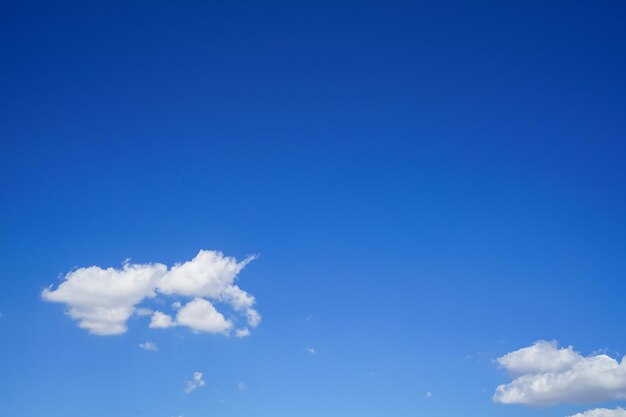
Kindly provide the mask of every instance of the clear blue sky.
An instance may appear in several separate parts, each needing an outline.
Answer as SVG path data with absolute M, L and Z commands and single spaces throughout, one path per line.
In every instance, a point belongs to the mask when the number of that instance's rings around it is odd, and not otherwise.
M 184 1 L 31 2 L 5 0 L 0 7 L 0 254 L 0 415 L 10 417 L 243 417 L 409 417 L 563 417 L 598 405 L 567 405 L 539 408 L 493 402 L 494 388 L 512 380 L 494 359 L 540 340 L 556 340 L 588 356 L 602 348 L 617 358 L 626 351 L 624 326 L 626 275 L 626 4 L 622 1 L 523 2 L 429 1 L 407 2 L 218 2 Z M 59 284 L 73 267 L 121 267 L 122 262 L 174 264 L 192 259 L 202 249 L 217 250 L 241 260 L 251 254 L 261 254 L 239 274 L 238 283 L 253 296 L 264 321 L 245 338 L 193 332 L 184 327 L 149 329 L 149 318 L 133 315 L 124 334 L 100 337 L 78 327 L 63 305 L 42 301 L 42 288 Z M 185 381 L 202 371 L 205 385 L 185 394 Z M 148 340 L 158 346 L 156 353 L 137 347 Z

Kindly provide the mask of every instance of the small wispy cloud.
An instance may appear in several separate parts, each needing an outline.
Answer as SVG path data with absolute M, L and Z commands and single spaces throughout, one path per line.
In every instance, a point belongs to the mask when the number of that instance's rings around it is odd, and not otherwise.
M 204 381 L 202 372 L 194 372 L 193 378 L 191 380 L 187 380 L 186 383 L 185 393 L 189 393 L 200 387 L 201 387 L 205 385 L 205 381 Z
M 245 390 L 247 386 L 246 385 L 244 382 L 239 382 L 238 385 L 238 389 L 241 390 Z
M 135 314 L 140 317 L 149 316 L 153 314 L 153 312 L 151 309 L 147 308 L 138 308 L 135 310 Z
M 316 353 L 317 353 L 315 348 L 314 348 L 311 347 L 306 349 L 307 353 L 309 353 L 311 355 L 316 355 Z
M 245 328 L 237 329 L 235 332 L 235 336 L 239 338 L 246 337 L 250 335 L 250 333 L 249 329 L 244 327 Z
M 142 349 L 149 351 L 158 351 L 158 348 L 156 344 L 152 342 L 146 342 L 144 343 L 140 343 L 139 346 Z
M 431 396 L 433 395 L 432 392 L 428 391 L 427 391 L 425 394 L 427 398 L 433 397 Z

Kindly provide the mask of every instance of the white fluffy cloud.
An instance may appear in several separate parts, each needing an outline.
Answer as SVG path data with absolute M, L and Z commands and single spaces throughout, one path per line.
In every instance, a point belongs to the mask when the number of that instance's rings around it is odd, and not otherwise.
M 151 319 L 150 328 L 167 328 L 180 325 L 188 327 L 196 332 L 219 333 L 226 333 L 233 327 L 233 323 L 216 310 L 212 303 L 202 298 L 196 298 L 178 309 L 175 320 L 170 316 L 159 311 L 154 312 Z M 237 330 L 235 336 L 240 337 L 239 333 Z
M 590 410 L 570 416 L 571 417 L 626 417 L 626 411 L 622 408 L 611 409 L 601 408 L 596 409 Z
M 111 335 L 124 333 L 127 329 L 126 322 L 133 313 L 137 304 L 147 297 L 154 297 L 157 284 L 167 271 L 167 266 L 160 264 L 133 265 L 126 263 L 122 269 L 109 268 L 105 269 L 95 266 L 78 269 L 67 274 L 63 282 L 54 290 L 47 288 L 42 291 L 43 300 L 64 303 L 68 306 L 68 315 L 78 321 L 79 326 L 97 335 Z
M 166 314 L 159 311 L 153 313 L 149 327 L 154 329 L 159 328 L 167 328 L 175 326 L 176 324 L 172 318 L 172 317 Z
M 150 328 L 165 328 L 177 325 L 183 325 L 198 331 L 227 334 L 233 326 L 232 320 L 226 319 L 215 307 L 213 303 L 229 305 L 233 312 L 245 319 L 248 326 L 256 328 L 262 317 L 254 307 L 255 298 L 235 284 L 237 276 L 246 265 L 257 257 L 251 256 L 239 263 L 235 258 L 224 256 L 221 252 L 202 250 L 193 259 L 181 264 L 176 264 L 169 269 L 164 264 L 131 264 L 126 262 L 121 269 L 109 268 L 104 269 L 97 266 L 78 269 L 67 274 L 61 284 L 55 289 L 50 287 L 43 290 L 42 298 L 47 301 L 63 303 L 67 306 L 68 315 L 78 321 L 78 326 L 98 335 L 113 335 L 127 332 L 127 320 L 135 313 L 138 317 L 152 314 Z M 184 306 L 177 299 L 171 307 L 177 310 L 176 319 L 162 311 L 151 312 L 148 308 L 138 306 L 143 300 L 157 298 L 160 294 L 176 297 L 193 298 Z
M 193 378 L 190 380 L 186 381 L 186 385 L 185 392 L 189 393 L 196 389 L 205 385 L 205 381 L 204 381 L 202 372 L 194 372 Z
M 200 298 L 196 298 L 182 307 L 177 314 L 177 323 L 188 327 L 196 331 L 212 333 L 222 333 L 232 329 L 232 322 L 225 319 L 223 315 L 217 311 L 213 305 L 207 300 Z
M 239 263 L 233 257 L 225 257 L 221 252 L 201 250 L 191 261 L 180 264 L 175 264 L 159 284 L 159 290 L 165 294 L 175 294 L 193 297 L 197 296 L 215 299 L 220 298 L 233 283 L 238 273 L 249 263 L 257 257 L 252 256 Z
M 556 342 L 540 341 L 532 345 L 507 354 L 497 359 L 499 364 L 510 372 L 516 374 L 540 373 L 550 371 L 559 371 L 569 368 L 574 364 L 579 361 L 580 355 L 573 351 L 573 347 L 557 349 Z
M 493 398 L 497 402 L 505 404 L 550 405 L 561 403 L 586 403 L 626 399 L 626 362 L 623 358 L 621 362 L 604 354 L 584 356 L 574 351 L 572 347 L 559 348 L 556 342 L 539 341 L 529 347 L 512 352 L 497 359 L 499 364 L 517 377 L 512 382 L 498 386 Z

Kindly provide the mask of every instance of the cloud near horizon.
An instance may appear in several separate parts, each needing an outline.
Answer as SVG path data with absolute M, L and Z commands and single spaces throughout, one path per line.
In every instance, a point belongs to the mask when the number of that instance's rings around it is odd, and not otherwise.
M 556 341 L 538 341 L 531 346 L 506 354 L 496 360 L 502 368 L 506 369 L 514 378 L 512 382 L 498 386 L 493 397 L 494 401 L 504 404 L 520 404 L 534 406 L 545 406 L 563 403 L 588 403 L 626 399 L 626 362 L 623 358 L 621 362 L 605 354 L 595 354 L 584 356 L 574 351 L 572 346 L 560 349 Z M 601 408 L 600 411 L 591 410 L 585 414 L 577 414 L 576 417 L 623 417 L 618 413 L 609 414 Z
M 50 286 L 42 291 L 42 298 L 47 301 L 62 303 L 67 306 L 67 314 L 78 322 L 78 326 L 96 335 L 105 336 L 121 334 L 127 332 L 127 321 L 134 314 L 140 316 L 151 315 L 150 328 L 166 328 L 176 326 L 185 326 L 197 332 L 230 334 L 235 325 L 232 319 L 227 319 L 215 308 L 214 303 L 229 305 L 234 314 L 246 322 L 247 326 L 235 330 L 235 336 L 249 335 L 248 327 L 257 327 L 261 320 L 261 314 L 254 308 L 255 298 L 235 284 L 240 271 L 257 256 L 250 256 L 240 262 L 217 251 L 201 250 L 192 260 L 171 267 L 158 263 L 138 264 L 124 263 L 121 269 L 94 266 L 77 269 L 65 275 L 62 283 L 55 289 Z M 160 295 L 191 298 L 185 305 L 177 300 L 172 308 L 177 310 L 175 318 L 162 311 L 153 311 L 137 305 L 148 299 L 155 299 Z
M 622 408 L 611 409 L 601 408 L 590 410 L 570 416 L 571 417 L 626 417 L 626 411 Z

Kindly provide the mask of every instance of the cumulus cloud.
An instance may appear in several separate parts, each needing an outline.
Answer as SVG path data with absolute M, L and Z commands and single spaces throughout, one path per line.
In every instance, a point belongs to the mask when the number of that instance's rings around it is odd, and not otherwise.
M 556 342 L 539 341 L 531 346 L 512 352 L 497 359 L 498 364 L 515 376 L 512 382 L 498 386 L 493 398 L 497 402 L 505 404 L 548 405 L 563 403 L 586 403 L 626 399 L 626 362 L 623 358 L 621 362 L 605 354 L 595 354 L 584 356 L 574 351 L 573 347 L 559 348 Z
M 139 344 L 139 345 L 140 348 L 148 351 L 158 351 L 158 348 L 156 344 L 152 342 L 146 342 L 144 343 Z
M 202 372 L 194 372 L 193 378 L 190 380 L 186 381 L 186 385 L 185 392 L 189 393 L 200 387 L 204 386 L 205 385 L 205 381 L 204 381 Z
M 175 264 L 159 284 L 159 291 L 165 294 L 177 294 L 192 297 L 197 296 L 217 299 L 221 297 L 233 283 L 238 273 L 257 256 L 251 256 L 238 263 L 235 258 L 224 256 L 221 252 L 201 250 L 191 261 L 180 264 Z
M 172 327 L 177 325 L 172 318 L 172 317 L 160 311 L 157 311 L 153 313 L 149 327 L 154 329 L 159 328 L 167 328 Z
M 54 290 L 47 288 L 42 291 L 43 300 L 64 303 L 68 306 L 68 315 L 78 321 L 78 326 L 98 335 L 112 335 L 124 333 L 127 329 L 126 322 L 133 313 L 137 304 L 147 297 L 154 297 L 157 284 L 167 271 L 167 266 L 160 264 L 133 265 L 125 262 L 122 269 L 109 268 L 105 269 L 95 266 L 78 269 L 67 274 L 64 281 Z
M 182 307 L 177 314 L 177 323 L 188 327 L 198 332 L 219 333 L 227 332 L 232 326 L 232 322 L 225 319 L 223 315 L 217 311 L 213 305 L 207 300 L 200 298 L 196 298 Z
M 626 411 L 622 408 L 611 409 L 601 408 L 596 409 L 590 410 L 570 416 L 571 417 L 626 417 Z
M 177 313 L 175 319 L 168 315 L 159 311 L 154 312 L 149 328 L 167 328 L 180 325 L 185 326 L 197 332 L 218 333 L 225 333 L 232 328 L 233 323 L 216 310 L 212 303 L 202 298 L 195 298 L 194 300 L 181 307 Z
M 52 286 L 42 290 L 42 298 L 47 301 L 63 303 L 67 306 L 67 314 L 78 322 L 79 326 L 96 335 L 114 335 L 127 332 L 127 320 L 134 314 L 141 316 L 151 315 L 150 328 L 164 328 L 180 325 L 186 326 L 196 331 L 228 334 L 234 323 L 217 310 L 214 303 L 230 306 L 232 312 L 244 319 L 249 327 L 257 327 L 261 320 L 261 315 L 254 307 L 256 300 L 253 296 L 240 288 L 236 283 L 238 275 L 245 266 L 257 257 L 251 256 L 240 262 L 217 251 L 201 250 L 192 260 L 170 267 L 159 263 L 149 264 L 132 264 L 127 260 L 121 269 L 94 266 L 75 270 L 67 274 L 55 290 Z M 175 320 L 169 313 L 138 306 L 145 300 L 164 296 L 192 298 L 185 306 L 179 300 L 173 301 L 172 308 L 177 311 Z
M 558 349 L 555 341 L 550 342 L 546 341 L 539 341 L 532 345 L 507 354 L 497 359 L 499 364 L 510 372 L 515 374 L 540 373 L 550 371 L 559 371 L 569 368 L 580 359 L 580 355 L 573 351 L 573 347 L 564 348 Z

